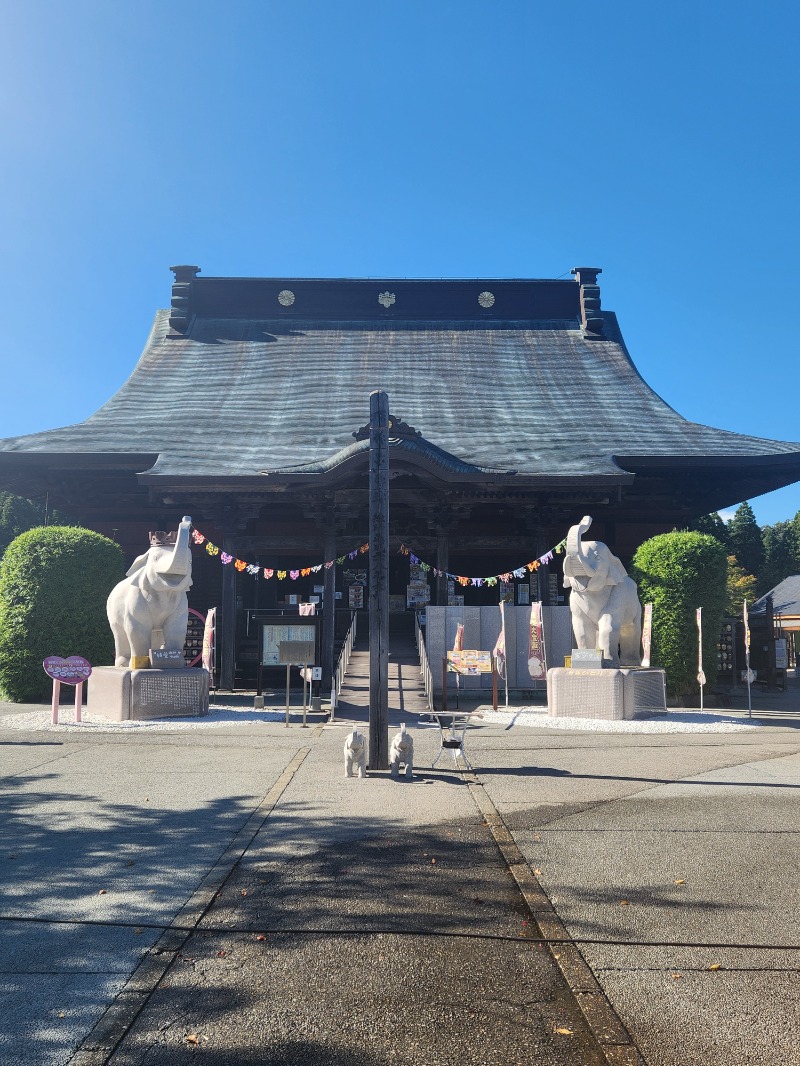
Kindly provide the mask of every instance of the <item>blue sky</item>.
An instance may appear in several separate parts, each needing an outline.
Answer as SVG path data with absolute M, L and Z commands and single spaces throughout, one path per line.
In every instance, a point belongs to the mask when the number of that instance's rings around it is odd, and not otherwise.
M 796 55 L 800 18 L 796 4 L 582 2 L 375 2 L 148 0 L 0 0 L 0 233 L 0 305 L 7 390 L 0 436 L 31 432 L 85 419 L 124 382 L 142 351 L 155 309 L 168 306 L 172 263 L 198 263 L 207 275 L 559 277 L 577 265 L 600 265 L 603 306 L 617 313 L 634 361 L 650 385 L 685 417 L 739 432 L 785 440 L 800 440 L 796 260 L 799 238 Z M 800 485 L 751 501 L 761 524 L 792 517 L 800 508 Z

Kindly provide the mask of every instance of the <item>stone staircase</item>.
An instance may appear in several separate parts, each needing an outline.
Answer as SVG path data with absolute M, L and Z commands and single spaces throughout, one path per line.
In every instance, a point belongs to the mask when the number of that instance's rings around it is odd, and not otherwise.
M 419 714 L 428 712 L 428 705 L 421 679 L 419 657 L 416 645 L 413 614 L 405 613 L 390 616 L 389 637 L 388 691 L 389 719 L 391 726 L 406 722 L 411 725 Z M 360 626 L 340 695 L 336 713 L 337 719 L 367 722 L 369 717 L 369 677 L 370 667 L 368 619 L 366 615 L 358 621 Z

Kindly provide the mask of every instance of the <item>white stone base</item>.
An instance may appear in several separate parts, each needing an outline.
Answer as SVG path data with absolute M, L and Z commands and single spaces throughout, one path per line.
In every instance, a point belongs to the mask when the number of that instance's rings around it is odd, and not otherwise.
M 572 717 L 611 720 L 631 719 L 646 713 L 666 711 L 664 670 L 633 668 L 586 669 L 554 668 L 547 673 L 548 715 L 558 717 Z
M 191 668 L 174 670 L 154 669 L 132 669 L 120 667 L 95 667 L 87 684 L 87 710 L 114 721 L 145 720 L 166 717 L 195 717 L 207 715 L 209 710 L 209 673 L 203 669 Z

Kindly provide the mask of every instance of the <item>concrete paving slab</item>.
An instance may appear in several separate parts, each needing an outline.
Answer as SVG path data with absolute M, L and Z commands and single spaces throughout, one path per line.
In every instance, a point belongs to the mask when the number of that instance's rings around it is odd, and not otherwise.
M 798 745 L 792 730 L 775 729 L 733 740 L 695 736 L 652 738 L 622 745 L 604 737 L 601 758 L 591 769 L 585 761 L 590 749 L 570 737 L 563 749 L 553 745 L 545 773 L 530 772 L 542 738 L 516 736 L 514 748 L 495 751 L 501 774 L 488 769 L 478 773 L 570 935 L 578 938 L 580 949 L 650 1066 L 677 1066 L 701 1061 L 719 1066 L 743 1063 L 797 1063 L 797 963 L 800 958 L 800 894 L 792 872 L 800 859 L 800 819 L 797 814 Z M 590 803 L 585 781 L 600 781 Z M 582 943 L 586 938 L 619 941 L 618 945 Z M 538 802 L 548 784 L 553 786 L 548 802 Z M 757 950 L 743 950 L 738 944 L 764 945 Z M 649 947 L 647 941 L 667 942 L 673 946 Z M 530 806 L 522 804 L 523 782 Z
M 115 1062 L 187 1062 L 201 1050 L 207 1063 L 319 1062 L 365 1066 L 397 1062 L 589 1062 L 594 1051 L 576 1002 L 591 999 L 592 974 L 576 953 L 573 968 L 587 988 L 569 996 L 542 949 L 518 935 L 518 888 L 487 857 L 486 830 L 462 778 L 444 758 L 435 772 L 427 769 L 438 748 L 438 730 L 408 717 L 417 748 L 417 780 L 408 785 L 375 773 L 366 781 L 344 781 L 341 749 L 348 726 L 305 729 L 232 718 L 214 727 L 88 733 L 0 728 L 0 885 L 29 916 L 119 921 L 121 928 L 3 923 L 8 938 L 0 955 L 6 1046 L 20 1061 L 63 1065 L 157 934 L 134 923 L 202 913 L 214 894 L 200 884 L 217 859 L 228 856 L 221 896 L 147 1002 L 164 962 L 151 953 L 116 1003 L 147 1003 L 137 1028 L 119 1048 Z M 649 1065 L 795 1062 L 791 1040 L 775 1030 L 781 1016 L 796 1026 L 798 951 L 779 952 L 778 939 L 796 931 L 798 729 L 787 727 L 777 700 L 771 713 L 780 725 L 722 734 L 577 734 L 486 723 L 469 734 L 468 751 L 483 784 L 570 932 L 609 929 L 628 944 L 580 947 L 643 1051 Z M 280 797 L 230 880 L 230 842 L 250 826 L 257 806 L 280 780 Z M 761 932 L 768 940 L 761 950 L 645 946 L 649 932 L 675 941 L 679 932 L 736 944 Z M 609 1044 L 613 1062 L 628 1061 L 634 1049 Z M 74 1057 L 74 1066 L 105 1061 L 101 1050 Z M 293 777 L 285 772 L 302 750 L 309 752 Z M 640 896 L 624 905 L 612 897 L 623 889 Z M 250 926 L 270 923 L 261 942 Z
M 604 986 L 622 1015 L 627 1019 L 635 1040 L 649 1066 L 684 1066 L 701 1062 L 705 1066 L 797 1066 L 800 1060 L 797 1035 L 800 1030 L 800 976 L 797 972 L 778 974 L 751 969 L 740 972 L 684 973 L 674 979 L 672 971 L 649 975 L 648 994 L 643 994 L 641 972 L 604 972 L 601 977 Z
M 312 859 L 247 862 L 228 882 L 111 1061 L 115 1065 L 184 1062 L 190 1036 L 210 1061 L 351 1062 L 367 1049 L 374 1062 L 450 1064 L 473 1063 L 599 1063 L 603 1060 L 544 945 L 526 942 L 532 924 L 487 828 L 474 810 L 470 817 L 418 829 L 320 844 Z M 469 797 L 462 786 L 463 807 L 469 808 Z
M 189 747 L 130 736 L 121 743 L 104 735 L 89 740 L 73 738 L 44 746 L 36 742 L 0 745 L 0 805 L 0 889 L 3 917 L 28 918 L 28 922 L 4 921 L 0 961 L 4 1030 L 18 1060 L 0 1055 L 4 1062 L 66 1062 L 75 1046 L 97 1020 L 160 934 L 145 925 L 170 922 L 239 832 L 297 750 L 297 737 L 273 745 L 268 738 Z M 81 923 L 45 925 L 41 919 Z
M 18 922 L 3 922 L 0 944 L 0 973 L 6 975 L 62 972 L 71 974 L 100 972 L 129 975 L 159 936 L 159 931 L 127 925 L 119 928 L 101 926 Z
M 6 1066 L 62 1066 L 76 1041 L 76 1034 L 88 1032 L 109 1003 L 123 988 L 126 976 L 115 973 L 56 973 L 46 974 L 37 972 L 29 974 L 0 975 L 0 999 L 3 1011 L 3 1024 L 0 1028 L 0 1060 Z
M 602 1062 L 576 1017 L 574 1003 L 543 988 L 536 966 L 544 956 L 530 945 L 505 943 L 488 953 L 480 942 L 464 941 L 454 950 L 452 943 L 424 937 L 367 936 L 333 940 L 278 934 L 265 944 L 229 937 L 205 939 L 170 972 L 149 1003 L 147 1011 L 111 1059 L 112 1066 L 169 1066 L 186 1063 L 197 1047 L 205 1062 L 345 1066 L 395 1063 L 434 1066 L 506 1066 L 510 1064 L 569 1066 Z

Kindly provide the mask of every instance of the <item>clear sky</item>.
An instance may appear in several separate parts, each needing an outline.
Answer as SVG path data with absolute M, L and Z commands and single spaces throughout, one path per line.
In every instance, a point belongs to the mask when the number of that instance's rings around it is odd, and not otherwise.
M 800 10 L 795 2 L 710 2 L 401 0 L 395 3 L 310 0 L 0 0 L 0 303 L 5 391 L 0 437 L 82 421 L 125 381 L 144 346 L 155 310 L 169 305 L 172 263 L 196 263 L 210 276 L 560 277 L 577 265 L 600 265 L 603 307 L 616 311 L 635 363 L 649 384 L 685 417 L 726 429 L 783 440 L 799 440 L 798 151 L 797 50 Z M 800 508 L 800 484 L 751 501 L 761 524 L 792 517 Z

